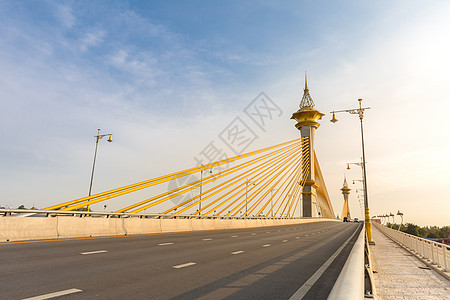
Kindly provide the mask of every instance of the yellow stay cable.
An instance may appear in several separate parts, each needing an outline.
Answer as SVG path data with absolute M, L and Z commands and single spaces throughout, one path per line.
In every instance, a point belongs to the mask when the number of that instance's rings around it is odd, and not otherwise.
M 231 210 L 231 212 L 236 211 L 233 215 L 234 217 L 238 212 L 238 211 L 244 207 L 246 201 L 251 203 L 253 199 L 257 197 L 265 188 L 289 167 L 289 164 L 286 164 L 286 166 L 277 171 L 278 170 L 275 170 L 271 172 L 266 176 L 268 177 L 272 176 L 271 177 L 268 182 L 265 183 L 254 193 L 245 201 L 243 201 L 237 206 Z M 258 201 L 250 207 L 250 211 L 247 211 L 246 215 L 250 214 L 255 208 L 257 204 L 263 200 L 263 198 L 270 192 L 269 190 L 261 197 L 260 201 Z M 279 182 L 285 175 L 284 175 L 277 181 Z M 291 166 L 289 170 L 293 168 L 295 166 Z M 276 172 L 275 176 L 271 175 Z M 292 157 L 293 160 L 296 157 Z M 231 213 L 227 214 L 228 215 Z
M 302 163 L 302 171 L 304 174 L 306 170 L 307 172 L 307 167 L 309 163 L 309 152 L 307 151 L 305 152 L 303 152 L 303 154 L 302 158 L 304 158 L 304 160 Z M 286 199 L 286 196 L 285 196 L 278 207 L 274 214 L 276 216 L 282 207 Z M 283 193 L 281 193 L 277 199 L 275 203 L 274 207 L 276 207 L 276 204 L 281 200 Z M 306 163 L 303 163 L 304 162 Z
M 254 176 L 250 178 L 250 180 L 255 181 L 261 177 L 263 177 L 265 173 L 272 169 L 277 167 L 280 163 L 283 164 L 290 159 L 291 155 L 291 154 L 284 156 L 282 161 L 280 160 L 277 162 L 271 165 L 266 166 L 264 170 L 260 171 L 259 173 Z M 219 215 L 237 202 L 243 195 L 239 196 L 236 200 L 232 201 L 218 213 Z M 243 183 L 237 187 L 236 186 L 233 190 L 226 194 L 221 197 L 223 197 L 227 196 L 230 193 L 234 191 L 245 184 L 246 183 Z M 233 199 L 234 196 L 241 193 L 244 189 L 243 187 L 242 189 L 238 191 L 233 195 L 229 197 L 229 200 Z M 217 209 L 228 201 L 220 203 L 214 208 L 210 210 L 215 210 Z M 300 149 L 296 149 L 297 152 Z
M 208 169 L 214 166 L 225 164 L 231 162 L 267 151 L 286 145 L 297 142 L 301 139 L 296 139 L 276 145 L 268 147 L 241 155 L 236 156 L 215 162 L 208 164 L 173 173 L 152 179 L 129 185 L 119 188 L 96 194 L 91 196 L 80 198 L 75 200 L 52 206 L 46 208 L 43 210 L 54 210 L 78 203 L 82 202 L 84 203 L 80 206 L 73 207 L 61 210 L 71 210 L 96 203 L 111 198 L 135 191 L 180 177 L 181 174 L 187 175 L 195 173 L 200 170 Z M 95 198 L 99 198 L 94 201 Z
M 190 188 L 177 193 L 171 195 L 155 202 L 148 204 L 138 209 L 131 211 L 132 213 L 136 213 L 154 206 L 159 204 L 181 194 L 185 193 L 191 190 L 198 188 L 200 184 L 204 184 L 208 183 L 225 176 L 238 171 L 241 169 L 258 162 L 267 158 L 278 154 L 292 147 L 299 147 L 295 144 L 294 144 L 275 151 L 252 160 L 241 164 L 226 170 L 222 172 L 217 175 L 208 177 L 202 180 L 198 180 L 195 182 L 184 186 L 178 189 L 183 189 L 196 183 L 196 185 Z M 165 214 L 182 206 L 194 200 L 200 196 L 199 194 L 193 198 L 187 200 L 162 213 Z M 151 198 L 144 201 L 149 202 L 171 193 L 172 191 Z M 202 193 L 201 195 L 211 192 L 209 190 Z M 179 214 L 183 211 L 179 211 L 175 214 Z M 214 187 L 217 188 L 218 186 Z
M 215 175 L 207 177 L 202 180 L 198 180 L 175 189 L 158 195 L 145 200 L 122 209 L 116 212 L 124 212 L 137 207 L 156 200 L 160 198 L 165 197 L 165 198 L 147 205 L 138 209 L 131 211 L 132 213 L 136 213 L 161 203 L 179 195 L 183 194 L 187 192 L 195 189 L 199 187 L 200 185 L 208 183 L 234 172 L 243 165 L 247 165 L 259 161 L 263 159 L 277 154 L 283 151 L 292 147 L 298 147 L 295 143 L 269 153 L 228 169 Z M 181 203 L 172 209 L 175 209 L 192 200 L 188 200 L 189 201 Z M 178 192 L 174 194 L 174 192 Z
M 207 191 L 201 194 L 202 196 L 208 193 L 214 189 L 216 189 L 226 184 L 226 186 L 218 190 L 211 194 L 206 196 L 201 199 L 202 202 L 206 200 L 224 190 L 235 184 L 243 179 L 254 173 L 265 166 L 270 162 L 275 160 L 276 161 L 280 159 L 279 157 L 274 157 L 268 161 L 264 161 L 257 166 L 253 168 L 253 171 L 249 173 L 247 172 L 239 174 L 227 181 L 214 187 Z M 194 214 L 199 214 L 205 209 L 209 207 L 213 204 L 219 201 L 229 193 L 227 193 L 221 197 L 206 206 L 200 210 L 195 212 Z M 300 146 L 293 149 L 291 149 L 282 154 L 282 157 L 288 157 L 292 153 L 299 150 Z M 195 202 L 181 210 L 177 214 L 183 212 L 196 205 L 200 203 L 200 199 L 199 201 Z M 200 196 L 198 195 L 188 201 L 194 200 Z M 245 183 L 240 184 L 237 188 L 245 184 Z M 229 183 L 234 180 L 236 182 Z
M 259 216 L 264 210 L 267 206 L 267 205 L 273 201 L 273 199 L 276 195 L 276 193 L 270 197 L 258 212 L 256 215 L 257 216 Z M 292 181 L 295 177 L 294 175 L 288 185 L 286 185 L 280 195 L 280 196 L 283 195 L 283 194 L 291 183 L 292 183 Z M 271 210 L 270 208 L 267 215 L 269 215 L 273 208 L 272 206 Z M 303 154 L 302 158 L 302 162 L 305 157 Z M 274 186 L 272 186 L 271 189 L 272 190 L 276 187 Z M 278 189 L 282 189 L 283 184 L 282 186 Z M 297 170 L 299 169 L 297 168 L 293 173 Z M 287 194 L 289 194 L 288 192 Z
M 296 169 L 298 164 L 303 158 L 301 155 L 291 166 L 286 172 L 284 172 L 288 167 L 287 165 L 276 174 L 278 175 L 273 176 L 271 180 L 270 179 L 264 187 L 264 188 L 277 178 L 278 178 L 277 182 L 272 186 L 278 186 L 283 179 L 289 174 L 288 178 L 294 173 Z M 251 206 L 249 211 L 247 215 L 252 213 L 260 204 L 267 196 L 270 192 L 270 189 L 266 189 L 268 190 Z M 251 196 L 256 199 L 256 197 L 260 192 L 254 195 Z M 267 203 L 269 203 L 269 200 L 267 200 Z M 280 185 L 283 186 L 283 184 Z M 282 174 L 281 176 L 279 175 Z
M 280 216 L 283 216 L 284 212 L 286 208 L 286 204 L 284 207 L 283 204 L 285 202 L 286 198 L 284 198 L 283 201 L 278 208 L 276 212 L 277 215 L 278 213 L 281 209 L 283 206 L 283 210 L 280 214 Z M 303 172 L 306 172 L 309 165 L 309 156 L 306 162 L 307 162 L 307 163 L 303 165 Z

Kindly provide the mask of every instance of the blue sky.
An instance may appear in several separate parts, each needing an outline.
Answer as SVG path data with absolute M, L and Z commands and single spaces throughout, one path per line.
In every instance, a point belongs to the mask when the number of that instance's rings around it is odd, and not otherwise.
M 88 188 L 96 129 L 114 133 L 115 143 L 100 145 L 94 188 L 97 192 L 192 166 L 194 157 L 237 116 L 244 117 L 243 110 L 262 90 L 284 111 L 282 117 L 275 119 L 265 131 L 257 131 L 259 138 L 250 148 L 255 149 L 297 137 L 298 133 L 289 118 L 296 109 L 303 92 L 304 72 L 308 70 L 309 86 L 317 108 L 324 113 L 357 105 L 356 99 L 362 98 L 371 109 L 366 117 L 369 187 L 372 215 L 404 210 L 406 220 L 424 225 L 449 225 L 449 129 L 448 112 L 449 60 L 448 13 L 450 6 L 446 1 L 339 1 L 94 1 L 2 1 L 0 5 L 0 84 L 1 135 L 3 143 L 0 147 L 1 180 L 0 205 L 16 207 L 22 204 L 41 207 L 83 196 Z M 338 116 L 341 121 L 332 126 L 326 115 L 317 134 L 317 151 L 336 213 L 342 209 L 340 190 L 344 174 L 351 178 L 359 176 L 345 169 L 345 162 L 360 160 L 359 120 L 349 115 Z M 359 215 L 359 207 L 355 198 L 350 209 Z

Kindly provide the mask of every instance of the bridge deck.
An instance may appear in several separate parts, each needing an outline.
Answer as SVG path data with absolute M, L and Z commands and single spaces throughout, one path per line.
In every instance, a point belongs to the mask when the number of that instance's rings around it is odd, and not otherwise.
M 434 270 L 430 269 L 422 262 L 417 258 L 402 248 L 379 231 L 376 227 L 373 227 L 373 239 L 376 245 L 370 247 L 372 256 L 373 270 L 378 272 L 374 274 L 374 281 L 377 294 L 379 299 L 450 299 L 450 282 Z

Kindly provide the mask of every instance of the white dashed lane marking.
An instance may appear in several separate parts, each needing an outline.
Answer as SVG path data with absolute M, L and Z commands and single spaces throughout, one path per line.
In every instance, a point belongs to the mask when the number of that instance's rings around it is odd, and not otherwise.
M 175 243 L 167 242 L 169 243 L 161 243 L 157 245 L 162 246 L 171 245 Z
M 58 297 L 75 293 L 82 292 L 82 290 L 73 288 L 74 289 L 70 289 L 52 293 L 42 295 L 24 299 L 22 300 L 41 300 L 54 298 Z
M 172 267 L 178 269 L 194 265 L 197 263 L 193 262 L 190 262 L 188 263 L 182 264 L 174 266 Z
M 245 251 L 236 251 L 234 252 L 230 253 L 233 255 L 244 253 L 243 252 Z
M 266 245 L 262 245 L 262 247 L 270 247 L 272 245 L 270 244 L 264 244 Z
M 81 255 L 85 255 L 96 254 L 109 252 L 106 250 L 101 250 L 97 251 L 85 252 L 81 253 Z
M 282 241 L 283 243 L 288 242 L 288 240 L 284 240 Z
M 206 238 L 201 240 L 205 241 L 209 241 L 213 239 L 211 238 Z
M 230 236 L 233 238 L 238 237 L 237 235 L 232 235 L 234 236 Z

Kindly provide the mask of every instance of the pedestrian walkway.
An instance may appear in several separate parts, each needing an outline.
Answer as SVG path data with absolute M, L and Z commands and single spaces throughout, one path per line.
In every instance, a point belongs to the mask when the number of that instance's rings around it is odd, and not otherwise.
M 410 299 L 414 300 L 419 299 L 450 299 L 450 281 L 435 271 L 429 268 L 420 260 L 387 237 L 372 225 L 374 245 L 370 246 L 372 266 L 374 272 L 373 277 L 377 298 L 385 300 L 392 299 Z

